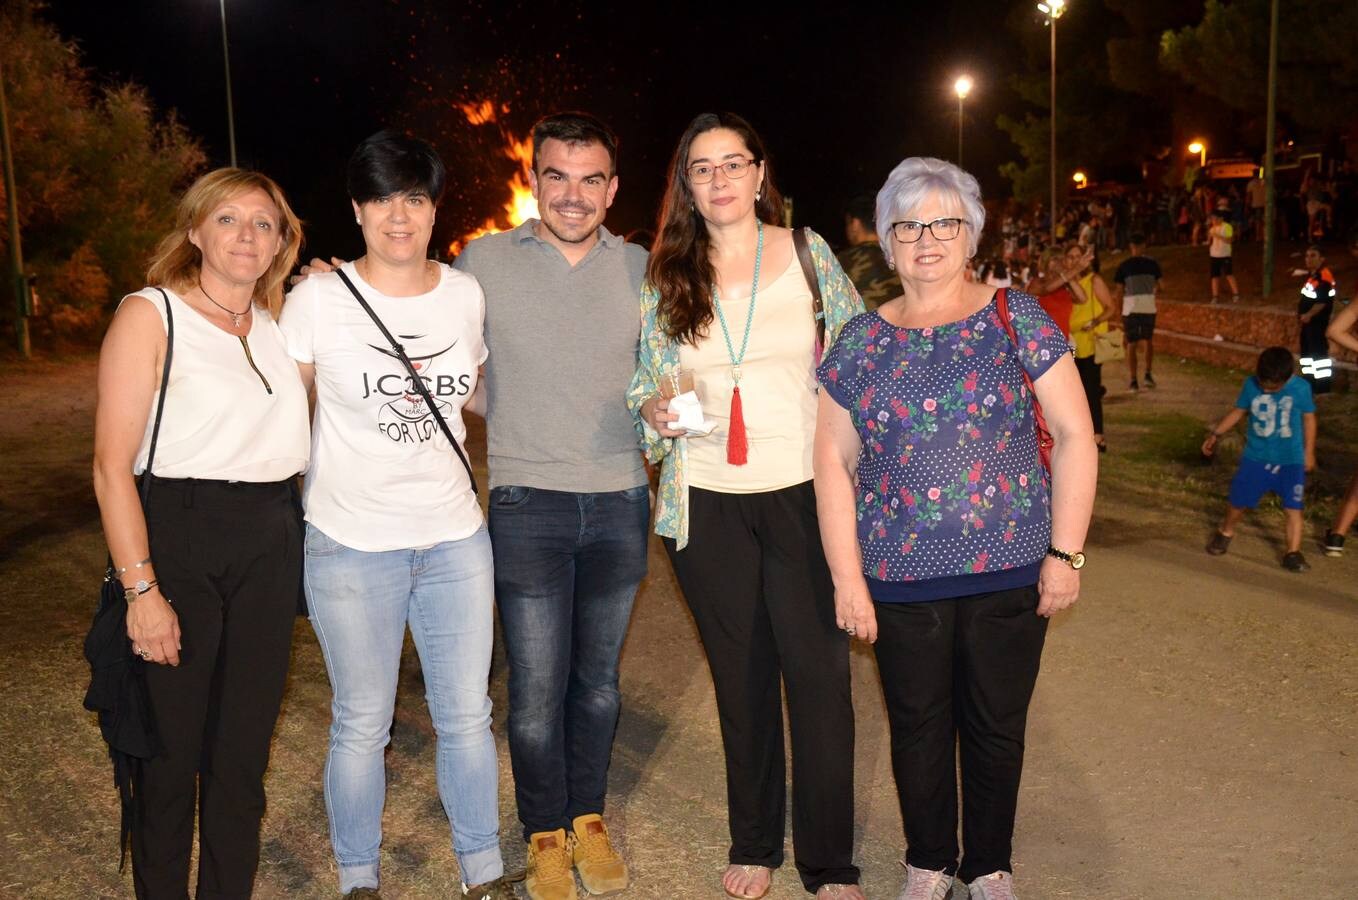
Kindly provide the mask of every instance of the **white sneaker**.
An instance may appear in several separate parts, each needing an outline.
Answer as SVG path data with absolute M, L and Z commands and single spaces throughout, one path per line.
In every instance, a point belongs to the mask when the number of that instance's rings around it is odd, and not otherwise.
M 917 868 L 905 863 L 906 880 L 896 900 L 946 900 L 953 886 L 954 878 L 944 872 Z
M 970 894 L 970 900 L 1017 900 L 1013 888 L 1013 881 L 1011 873 L 1001 870 L 973 880 L 968 886 Z

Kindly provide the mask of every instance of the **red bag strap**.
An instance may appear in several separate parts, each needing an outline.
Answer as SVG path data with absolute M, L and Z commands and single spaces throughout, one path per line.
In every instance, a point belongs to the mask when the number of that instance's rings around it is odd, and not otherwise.
M 1040 460 L 1046 470 L 1050 473 L 1050 452 L 1054 442 L 1047 427 L 1044 413 L 1037 397 L 1032 380 L 1022 362 L 1018 360 L 1018 367 L 1031 399 Z M 1015 348 L 1016 352 L 1020 352 L 1019 340 L 1009 312 L 1007 301 L 1008 288 L 1000 288 L 996 295 L 996 307 L 1003 326 Z

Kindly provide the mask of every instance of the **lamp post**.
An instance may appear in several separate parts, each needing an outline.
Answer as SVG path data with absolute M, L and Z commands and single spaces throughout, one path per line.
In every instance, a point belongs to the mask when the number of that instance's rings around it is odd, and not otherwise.
M 226 98 L 230 160 L 230 165 L 236 168 L 237 160 L 231 80 L 229 62 L 229 47 L 227 34 L 226 11 L 226 0 L 219 0 L 220 5 L 223 43 Z
M 1187 149 L 1189 153 L 1198 155 L 1200 160 L 1200 168 L 1205 169 L 1206 164 L 1207 152 L 1206 143 L 1201 139 L 1197 139 L 1188 145 Z
M 1056 239 L 1057 217 L 1057 173 L 1056 150 L 1057 144 L 1056 105 L 1056 22 L 1067 9 L 1067 0 L 1044 0 L 1036 5 L 1038 10 L 1046 16 L 1046 23 L 1050 30 L 1050 58 L 1051 62 L 1050 81 L 1050 149 L 1049 156 L 1051 207 L 1049 212 L 1052 244 Z
M 954 90 L 958 99 L 958 146 L 957 165 L 962 168 L 963 152 L 963 119 L 964 101 L 970 92 L 974 84 L 971 77 L 965 74 L 958 77 L 954 84 Z
M 1275 174 L 1277 69 L 1278 55 L 1279 0 L 1272 0 L 1270 7 L 1270 28 L 1266 112 L 1266 141 L 1263 176 L 1265 183 L 1264 241 L 1262 277 L 1262 294 L 1266 298 L 1270 296 L 1273 284 L 1274 266 L 1275 221 L 1276 211 L 1274 186 Z

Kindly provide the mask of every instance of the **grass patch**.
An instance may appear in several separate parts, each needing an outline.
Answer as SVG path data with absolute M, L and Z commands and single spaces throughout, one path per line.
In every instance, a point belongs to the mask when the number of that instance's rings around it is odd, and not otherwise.
M 1230 409 L 1230 402 L 1220 403 L 1221 386 L 1239 382 L 1243 374 L 1192 362 L 1175 364 L 1177 372 L 1192 376 L 1195 382 L 1192 397 L 1205 412 L 1193 415 L 1182 405 L 1166 406 L 1123 404 L 1106 407 L 1112 452 L 1100 457 L 1099 494 L 1115 502 L 1130 502 L 1168 521 L 1197 523 L 1202 516 L 1216 517 L 1224 508 L 1226 495 L 1245 443 L 1243 424 L 1221 439 L 1214 459 L 1205 461 L 1199 452 L 1209 424 Z M 1331 523 L 1349 479 L 1358 465 L 1358 395 L 1341 394 L 1324 396 L 1318 400 L 1317 469 L 1308 475 L 1304 515 L 1315 529 Z M 1278 497 L 1269 494 L 1255 511 L 1271 523 L 1275 516 L 1281 529 L 1282 511 Z

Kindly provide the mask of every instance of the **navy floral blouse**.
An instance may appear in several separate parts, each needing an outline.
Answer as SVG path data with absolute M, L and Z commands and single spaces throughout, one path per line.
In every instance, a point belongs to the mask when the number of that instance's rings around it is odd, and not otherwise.
M 858 460 L 856 518 L 864 571 L 874 601 L 907 602 L 966 596 L 1034 584 L 1050 540 L 1049 485 L 1038 456 L 1031 402 L 1019 365 L 1035 380 L 1071 349 L 1059 329 L 1031 295 L 1010 290 L 1007 304 L 1018 338 L 1017 347 L 1001 323 L 995 301 L 964 320 L 928 328 L 910 329 L 893 326 L 874 311 L 855 316 L 846 326 L 817 371 L 818 378 L 833 399 L 848 410 L 862 444 Z

